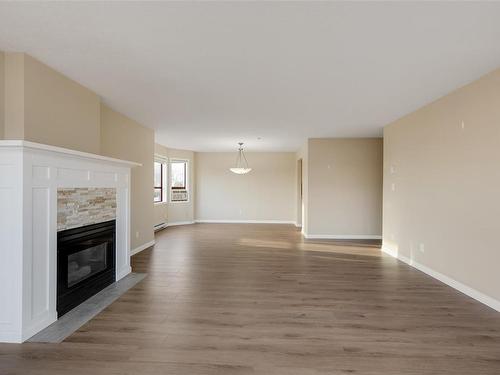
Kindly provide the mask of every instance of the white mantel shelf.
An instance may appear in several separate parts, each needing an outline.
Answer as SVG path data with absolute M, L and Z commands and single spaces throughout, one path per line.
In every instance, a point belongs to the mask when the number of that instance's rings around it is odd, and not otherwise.
M 57 190 L 61 188 L 116 188 L 116 281 L 131 273 L 130 260 L 130 174 L 132 168 L 141 164 L 83 152 L 25 141 L 11 140 L 2 140 L 0 144 L 0 342 L 23 342 L 52 323 L 57 319 L 56 303 L 57 289 Z
M 49 145 L 32 142 L 28 141 L 20 140 L 0 140 L 0 148 L 22 148 L 42 150 L 54 153 L 62 154 L 81 158 L 86 159 L 97 160 L 115 164 L 119 165 L 123 165 L 131 167 L 142 166 L 142 164 L 130 161 L 118 159 L 90 153 Z

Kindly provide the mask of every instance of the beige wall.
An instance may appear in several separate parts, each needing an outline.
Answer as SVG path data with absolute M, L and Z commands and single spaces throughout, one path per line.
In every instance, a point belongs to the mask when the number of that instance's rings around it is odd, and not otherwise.
M 24 79 L 25 89 L 25 139 L 40 143 L 51 144 L 72 149 L 95 153 L 100 153 L 100 99 L 98 95 L 29 56 L 25 54 L 25 75 Z
M 21 139 L 99 154 L 100 140 L 100 98 L 96 94 L 26 54 L 20 53 L 6 53 L 6 100 L 5 139 Z
M 5 91 L 4 82 L 4 78 L 5 74 L 4 67 L 4 63 L 5 59 L 4 54 L 1 50 L 0 52 L 0 139 L 4 139 L 4 119 L 5 115 L 4 110 L 4 89 Z
M 132 169 L 131 178 L 131 250 L 154 240 L 153 228 L 154 224 L 153 197 L 153 168 L 154 146 L 154 131 L 141 125 L 140 124 L 102 104 L 101 109 L 101 154 L 108 156 L 142 163 L 142 167 L 136 167 Z
M 164 157 L 164 158 L 188 160 L 189 180 L 188 178 L 189 202 L 172 202 L 155 204 L 155 224 L 166 222 L 170 224 L 185 222 L 194 222 L 195 190 L 196 183 L 195 180 L 195 171 L 196 169 L 194 153 L 193 151 L 168 148 L 157 143 L 155 146 L 155 154 Z
M 0 55 L 0 71 L 5 72 L 4 90 L 0 90 L 5 96 L 0 109 L 4 123 L 0 130 L 5 139 L 21 139 L 139 162 L 144 166 L 132 169 L 131 184 L 131 245 L 132 249 L 149 242 L 153 240 L 153 227 L 154 217 L 152 197 L 154 140 L 154 131 L 149 129 L 101 104 L 99 96 L 91 91 L 24 53 L 6 53 Z M 3 83 L 3 75 L 0 75 L 0 89 Z
M 382 182 L 383 148 L 382 139 L 373 138 L 325 139 L 309 139 L 308 146 L 308 188 L 307 235 L 348 236 L 380 236 L 382 232 Z
M 295 222 L 296 184 L 296 161 L 294 153 L 247 153 L 246 157 L 253 170 L 245 175 L 237 175 L 227 170 L 234 165 L 236 154 L 227 152 L 217 153 L 196 153 L 196 220 L 258 220 L 266 220 Z
M 500 301 L 500 275 L 498 268 L 500 257 L 496 235 L 499 229 L 500 215 L 500 69 L 387 126 L 384 130 L 384 248 L 451 278 Z
M 24 139 L 24 61 L 25 55 L 21 53 L 4 53 L 4 89 L 4 139 Z

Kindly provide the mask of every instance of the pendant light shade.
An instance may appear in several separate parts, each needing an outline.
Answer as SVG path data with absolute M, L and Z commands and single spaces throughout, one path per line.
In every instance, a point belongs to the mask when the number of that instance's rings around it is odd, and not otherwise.
M 253 168 L 249 168 L 248 162 L 244 154 L 243 147 L 242 148 L 243 144 L 244 143 L 240 142 L 239 145 L 238 153 L 235 167 L 229 168 L 230 171 L 236 174 L 244 174 L 249 173 L 252 169 Z

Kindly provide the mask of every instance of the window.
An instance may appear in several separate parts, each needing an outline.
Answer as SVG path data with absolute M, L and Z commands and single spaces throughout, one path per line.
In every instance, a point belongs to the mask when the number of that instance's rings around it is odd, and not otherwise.
M 175 161 L 171 163 L 171 188 L 174 189 L 186 189 L 186 166 L 187 162 L 183 161 Z
M 184 160 L 175 160 L 170 162 L 170 177 L 171 199 L 172 202 L 184 202 L 188 201 L 188 183 L 187 179 L 188 173 L 187 174 L 188 168 L 188 161 Z
M 164 185 L 165 177 L 165 163 L 161 161 L 154 161 L 154 203 L 166 202 L 166 194 L 164 193 L 165 189 L 164 190 L 165 184 Z

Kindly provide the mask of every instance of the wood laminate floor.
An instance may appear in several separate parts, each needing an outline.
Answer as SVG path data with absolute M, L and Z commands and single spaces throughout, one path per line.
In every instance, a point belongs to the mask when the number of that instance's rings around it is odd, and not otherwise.
M 61 344 L 26 343 L 21 345 L 0 344 L 0 374 L 42 375 L 163 374 L 285 374 L 359 374 L 402 375 L 448 374 L 459 375 L 500 374 L 500 314 L 408 266 L 380 253 L 379 249 L 366 243 L 353 244 L 328 241 L 304 241 L 295 227 L 286 225 L 253 225 L 198 224 L 169 228 L 157 234 L 157 246 L 133 257 L 134 272 L 147 272 L 149 276 Z

